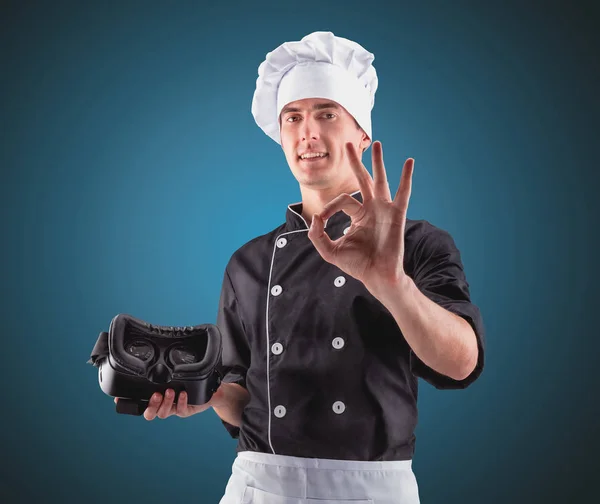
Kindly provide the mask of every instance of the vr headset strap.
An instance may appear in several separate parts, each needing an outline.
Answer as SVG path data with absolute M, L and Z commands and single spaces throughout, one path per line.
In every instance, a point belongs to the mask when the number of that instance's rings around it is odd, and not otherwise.
M 98 360 L 107 357 L 109 352 L 108 343 L 108 332 L 101 332 L 93 349 L 91 353 L 90 358 L 87 363 L 98 367 Z

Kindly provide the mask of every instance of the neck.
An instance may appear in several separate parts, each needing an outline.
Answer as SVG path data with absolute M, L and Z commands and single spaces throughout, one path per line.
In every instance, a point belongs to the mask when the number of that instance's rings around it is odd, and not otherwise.
M 359 190 L 358 183 L 354 181 L 343 186 L 338 186 L 330 188 L 321 188 L 317 189 L 300 186 L 302 198 L 302 216 L 310 227 L 313 215 L 316 214 L 321 213 L 325 205 L 343 193 L 352 194 Z

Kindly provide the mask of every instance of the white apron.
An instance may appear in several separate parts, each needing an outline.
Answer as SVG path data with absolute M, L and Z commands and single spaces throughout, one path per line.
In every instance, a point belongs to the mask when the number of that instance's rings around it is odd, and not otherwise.
M 237 454 L 232 467 L 232 474 L 226 487 L 225 494 L 218 504 L 420 504 L 417 481 L 412 469 L 412 460 L 400 461 L 357 461 L 305 458 L 254 452 L 244 451 Z

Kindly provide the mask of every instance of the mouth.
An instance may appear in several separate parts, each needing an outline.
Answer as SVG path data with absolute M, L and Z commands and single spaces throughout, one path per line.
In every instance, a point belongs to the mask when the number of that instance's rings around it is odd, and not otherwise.
M 328 153 L 318 153 L 314 154 L 310 154 L 299 156 L 298 155 L 298 159 L 300 162 L 309 163 L 313 163 L 328 158 Z

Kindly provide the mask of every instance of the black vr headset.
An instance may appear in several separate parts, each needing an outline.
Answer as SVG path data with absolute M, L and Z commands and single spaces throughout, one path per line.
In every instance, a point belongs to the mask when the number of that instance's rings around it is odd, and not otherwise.
M 221 383 L 222 375 L 220 370 L 222 351 L 221 335 L 217 327 L 211 324 L 183 327 L 155 326 L 126 314 L 119 314 L 112 319 L 108 332 L 101 332 L 87 363 L 98 367 L 99 384 L 103 392 L 119 399 L 116 406 L 117 413 L 142 416 L 154 392 L 164 393 L 168 388 L 175 390 L 176 399 L 183 390 L 188 394 L 188 405 L 200 405 L 208 402 Z

